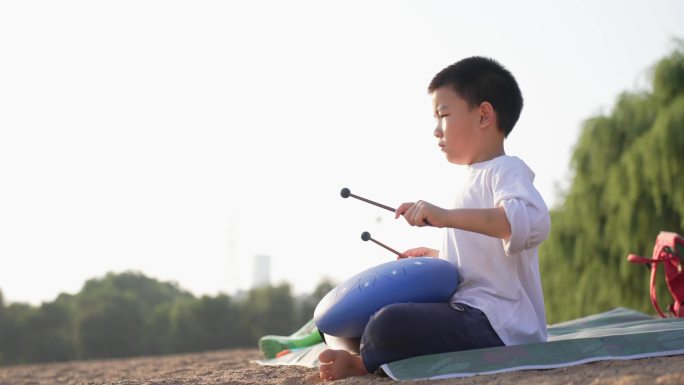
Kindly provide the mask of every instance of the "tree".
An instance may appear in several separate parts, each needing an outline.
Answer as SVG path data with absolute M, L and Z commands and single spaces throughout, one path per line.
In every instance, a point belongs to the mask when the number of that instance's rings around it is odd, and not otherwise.
M 645 270 L 626 261 L 629 252 L 650 255 L 655 238 L 661 230 L 681 233 L 684 228 L 684 194 L 682 190 L 684 169 L 684 44 L 680 42 L 672 54 L 657 63 L 652 72 L 653 90 L 622 94 L 610 115 L 593 117 L 585 122 L 572 158 L 573 179 L 561 206 L 551 212 L 552 226 L 550 237 L 540 248 L 540 263 L 549 323 L 623 306 L 651 312 L 648 290 L 648 276 Z M 661 278 L 658 290 L 665 302 L 667 290 Z
M 77 321 L 78 341 L 82 354 L 88 357 L 118 357 L 124 355 L 132 355 L 167 352 L 169 348 L 167 329 L 161 329 L 164 325 L 163 320 L 168 319 L 168 315 L 159 313 L 170 310 L 170 304 L 179 300 L 195 298 L 189 293 L 181 289 L 174 283 L 162 282 L 149 278 L 138 272 L 125 272 L 120 274 L 109 273 L 102 278 L 88 280 L 77 297 L 77 312 L 80 316 Z M 121 334 L 121 338 L 112 342 L 110 353 L 107 353 L 108 338 L 114 338 L 114 334 L 99 335 L 98 331 L 106 331 L 109 327 Z M 125 327 L 131 330 L 121 329 Z
M 26 345 L 25 358 L 27 362 L 37 362 L 60 361 L 75 359 L 77 356 L 77 351 L 72 326 L 73 322 L 72 320 L 73 312 L 68 301 L 57 301 L 44 303 L 38 308 L 33 311 L 26 320 L 25 327 L 27 331 L 24 341 Z
M 246 299 L 240 306 L 241 327 L 243 328 L 244 333 L 240 342 L 240 346 L 256 346 L 258 340 L 261 336 L 269 334 L 282 335 L 288 335 L 298 328 L 295 303 L 291 294 L 291 290 L 288 284 L 283 283 L 277 286 L 270 286 L 251 289 L 248 293 Z
M 221 349 L 238 345 L 243 331 L 240 327 L 239 321 L 238 306 L 226 295 L 219 295 L 215 297 L 204 296 L 199 299 L 186 300 L 176 302 L 169 312 L 169 338 L 172 351 L 196 351 Z
M 87 306 L 81 306 L 76 322 L 77 340 L 81 350 L 82 357 L 87 358 L 121 357 L 139 355 L 144 352 L 143 338 L 144 334 L 144 307 L 135 295 L 130 293 L 112 292 L 102 292 L 95 296 L 88 298 Z
M 4 308 L 4 321 L 3 329 L 0 333 L 3 337 L 3 343 L 0 347 L 0 353 L 3 358 L 3 363 L 23 363 L 28 362 L 27 357 L 27 352 L 31 351 L 31 346 L 25 342 L 32 331 L 27 327 L 28 321 L 36 310 L 29 305 L 17 303 L 14 303 Z

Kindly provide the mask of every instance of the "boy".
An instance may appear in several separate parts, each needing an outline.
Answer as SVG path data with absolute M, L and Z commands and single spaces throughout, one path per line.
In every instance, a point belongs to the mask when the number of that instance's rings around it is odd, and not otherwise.
M 546 321 L 537 254 L 538 245 L 548 236 L 550 221 L 548 209 L 533 184 L 534 174 L 521 159 L 505 155 L 503 143 L 519 118 L 523 103 L 521 92 L 513 75 L 493 59 L 471 56 L 444 69 L 435 76 L 428 87 L 432 100 L 436 125 L 434 135 L 449 162 L 466 166 L 469 176 L 464 188 L 457 196 L 455 209 L 447 210 L 423 201 L 404 203 L 397 208 L 395 217 L 403 216 L 411 226 L 434 226 L 446 229 L 441 251 L 422 247 L 403 252 L 409 257 L 426 256 L 443 258 L 457 265 L 461 281 L 448 303 L 426 303 L 393 304 L 385 307 L 372 316 L 361 339 L 360 357 L 343 350 L 325 350 L 320 355 L 319 377 L 323 380 L 334 380 L 350 376 L 373 373 L 383 364 L 414 356 L 461 350 L 546 341 Z

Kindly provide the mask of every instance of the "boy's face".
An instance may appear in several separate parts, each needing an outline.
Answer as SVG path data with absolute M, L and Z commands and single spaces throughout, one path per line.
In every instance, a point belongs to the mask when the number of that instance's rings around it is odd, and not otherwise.
M 467 102 L 456 93 L 451 86 L 444 86 L 435 90 L 432 94 L 433 110 L 437 124 L 433 135 L 439 139 L 438 144 L 449 162 L 462 165 L 472 164 L 480 150 L 482 140 L 479 129 L 481 120 L 479 108 L 470 108 Z

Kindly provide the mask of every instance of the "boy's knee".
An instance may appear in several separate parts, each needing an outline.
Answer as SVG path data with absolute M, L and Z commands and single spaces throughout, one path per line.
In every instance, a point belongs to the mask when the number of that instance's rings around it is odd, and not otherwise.
M 377 322 L 385 322 L 397 319 L 399 317 L 401 317 L 407 313 L 407 308 L 412 304 L 404 303 L 396 303 L 385 306 L 375 313 L 371 318 L 377 320 Z
M 369 332 L 376 336 L 381 333 L 386 338 L 396 338 L 397 336 L 392 334 L 403 334 L 403 328 L 406 324 L 407 317 L 410 312 L 410 304 L 404 303 L 388 305 L 382 308 L 371 317 L 366 327 L 366 332 Z

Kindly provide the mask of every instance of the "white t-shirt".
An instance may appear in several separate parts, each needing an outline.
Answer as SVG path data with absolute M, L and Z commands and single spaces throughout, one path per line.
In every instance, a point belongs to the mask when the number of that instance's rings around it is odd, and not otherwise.
M 488 318 L 493 328 L 506 345 L 546 342 L 547 336 L 545 310 L 538 263 L 538 246 L 548 235 L 550 227 L 550 218 L 548 210 L 541 196 L 533 185 L 534 174 L 522 160 L 516 157 L 504 155 L 487 161 L 468 166 L 468 178 L 463 190 L 456 198 L 455 208 L 492 208 L 503 206 L 511 226 L 512 234 L 508 241 L 472 232 L 450 228 L 446 229 L 440 257 L 458 265 L 460 284 L 449 301 L 463 303 L 481 310 Z

